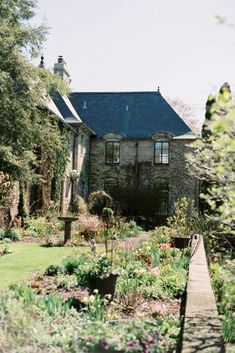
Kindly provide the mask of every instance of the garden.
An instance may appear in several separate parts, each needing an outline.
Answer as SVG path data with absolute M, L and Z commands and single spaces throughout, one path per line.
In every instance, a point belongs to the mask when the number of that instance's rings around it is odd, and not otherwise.
M 0 345 L 3 352 L 30 352 L 32 348 L 34 352 L 99 352 L 103 353 L 134 352 L 180 352 L 184 315 L 185 298 L 191 249 L 190 238 L 197 231 L 204 235 L 213 287 L 216 297 L 221 320 L 224 340 L 228 348 L 234 344 L 234 301 L 235 297 L 234 266 L 234 237 L 231 227 L 225 226 L 216 221 L 190 217 L 187 210 L 193 206 L 185 197 L 175 203 L 176 214 L 168 218 L 166 226 L 160 226 L 146 232 L 134 221 L 115 215 L 109 204 L 109 197 L 102 191 L 100 203 L 100 192 L 94 196 L 96 208 L 88 210 L 84 201 L 79 200 L 79 212 L 71 233 L 71 239 L 64 242 L 63 222 L 59 221 L 56 214 L 50 212 L 44 216 L 25 219 L 25 228 L 2 228 L 0 234 L 1 239 L 0 274 L 1 274 Z M 224 239 L 220 238 L 223 231 Z
M 186 286 L 190 256 L 190 247 L 177 248 L 174 233 L 177 225 L 179 232 L 189 234 L 189 229 L 185 214 L 188 203 L 185 198 L 180 204 L 184 209 L 181 213 L 181 218 L 174 216 L 169 219 L 169 226 L 159 227 L 147 232 L 143 231 L 134 221 L 115 216 L 111 208 L 102 206 L 98 211 L 99 215 L 85 213 L 78 215 L 78 221 L 74 223 L 71 239 L 64 244 L 63 239 L 63 224 L 50 214 L 45 217 L 26 219 L 25 229 L 5 229 L 1 231 L 2 255 L 0 259 L 3 271 L 7 271 L 12 280 L 8 290 L 1 290 L 0 345 L 3 352 L 39 352 L 44 351 L 63 352 L 172 352 L 179 348 L 183 318 L 181 314 Z M 9 266 L 13 259 L 16 251 L 20 262 L 27 257 L 27 251 L 31 257 L 30 271 L 22 276 L 20 281 L 10 275 Z M 44 253 L 44 262 L 40 262 L 35 252 Z M 23 246 L 20 253 L 19 245 Z M 37 267 L 33 265 L 38 260 Z M 18 266 L 13 262 L 13 268 Z

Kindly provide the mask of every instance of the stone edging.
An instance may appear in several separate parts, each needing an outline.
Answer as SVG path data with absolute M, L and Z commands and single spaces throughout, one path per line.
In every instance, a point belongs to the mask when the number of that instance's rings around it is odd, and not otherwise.
M 221 323 L 219 319 L 214 294 L 211 286 L 208 268 L 203 239 L 200 235 L 193 237 L 192 246 L 192 255 L 189 268 L 189 273 L 186 297 L 186 305 L 184 326 L 183 335 L 182 349 L 181 353 L 195 353 L 199 352 L 204 353 L 220 353 L 224 352 L 223 340 L 221 334 Z

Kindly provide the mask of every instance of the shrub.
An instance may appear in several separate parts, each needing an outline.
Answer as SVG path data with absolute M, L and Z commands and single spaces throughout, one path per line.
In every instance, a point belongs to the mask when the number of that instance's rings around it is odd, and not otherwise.
M 118 238 L 124 238 L 137 236 L 143 229 L 138 225 L 137 225 L 135 221 L 133 221 L 127 222 L 125 218 L 121 219 L 118 219 L 116 223 L 116 227 L 115 227 L 114 231 L 117 235 Z
M 46 270 L 45 273 L 46 275 L 51 276 L 55 276 L 62 272 L 62 267 L 59 265 L 49 265 Z
M 76 272 L 76 271 L 79 267 L 81 265 L 85 263 L 86 259 L 84 256 L 79 256 L 81 257 L 69 257 L 65 259 L 63 263 L 64 271 L 65 273 L 70 275 Z
M 96 235 L 98 231 L 100 226 L 100 222 L 97 216 L 80 215 L 78 218 L 79 224 L 80 233 L 83 237 L 84 235 L 85 240 L 89 241 L 91 239 Z
M 105 256 L 103 256 L 94 261 L 85 263 L 86 264 L 81 265 L 77 274 L 77 276 L 78 284 L 86 286 L 91 287 L 97 282 L 97 280 L 104 278 L 110 274 L 112 270 L 111 267 L 111 263 L 109 259 Z
M 91 193 L 88 199 L 88 208 L 90 212 L 99 216 L 101 216 L 104 208 L 110 208 L 112 205 L 112 197 L 102 190 L 101 190 Z
M 187 273 L 185 270 L 177 271 L 173 270 L 173 268 L 169 266 L 164 266 L 166 267 L 162 269 L 161 274 L 161 285 L 164 291 L 168 294 L 169 298 L 179 298 L 184 292 L 186 288 L 187 277 Z
M 85 201 L 80 195 L 76 195 L 73 202 L 73 211 L 77 214 L 87 214 L 88 212 L 88 207 Z
M 0 240 L 3 240 L 4 239 L 5 231 L 5 230 L 1 228 L 0 231 Z
M 235 282 L 234 278 L 235 270 L 235 260 L 228 260 L 222 264 L 216 263 L 212 263 L 210 266 L 210 270 L 212 278 L 213 287 L 217 300 L 217 304 L 219 312 L 222 316 L 222 330 L 223 336 L 226 342 L 235 343 L 235 322 L 234 318 L 235 296 Z
M 155 240 L 159 243 L 169 243 L 171 240 L 172 233 L 172 229 L 170 227 L 164 226 L 160 226 L 158 227 L 154 227 L 156 228 L 152 231 L 151 232 L 151 236 L 154 237 L 154 241 Z
M 18 231 L 16 229 L 12 228 L 7 228 L 3 230 L 2 229 L 0 235 L 0 239 L 5 239 L 5 238 L 9 239 L 13 241 L 17 241 L 20 240 L 20 235 Z
M 53 222 L 49 222 L 46 217 L 40 217 L 36 218 L 27 219 L 25 224 L 27 235 L 29 235 L 34 236 L 36 233 L 36 236 L 42 236 L 51 235 L 55 229 L 55 226 Z

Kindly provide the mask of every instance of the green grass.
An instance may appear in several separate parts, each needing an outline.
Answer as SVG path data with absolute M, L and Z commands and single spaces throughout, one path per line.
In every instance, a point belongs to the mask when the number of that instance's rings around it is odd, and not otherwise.
M 43 271 L 51 264 L 58 264 L 62 262 L 63 258 L 70 255 L 74 255 L 80 253 L 87 253 L 87 247 L 78 248 L 70 247 L 54 247 L 48 248 L 42 247 L 38 244 L 32 243 L 20 243 L 13 243 L 9 244 L 9 249 L 12 253 L 0 257 L 0 289 L 5 287 L 12 283 L 22 282 L 23 281 L 32 278 L 34 273 L 38 271 Z

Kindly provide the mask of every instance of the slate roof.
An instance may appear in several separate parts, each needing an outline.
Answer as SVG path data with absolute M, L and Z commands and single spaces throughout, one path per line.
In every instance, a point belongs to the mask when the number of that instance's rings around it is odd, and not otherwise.
M 68 97 L 66 96 L 62 96 L 58 94 L 53 94 L 52 98 L 55 106 L 60 115 L 62 115 L 63 119 L 68 123 L 82 123 L 82 122 L 79 116 L 72 105 Z
M 75 92 L 70 95 L 70 100 L 82 121 L 94 131 L 97 138 L 102 138 L 104 134 L 111 132 L 122 133 L 127 139 L 149 139 L 155 132 L 168 132 L 175 136 L 179 136 L 193 133 L 190 129 L 179 116 L 171 107 L 159 92 L 131 92 L 109 93 L 90 93 Z M 66 114 L 66 109 L 64 113 Z

